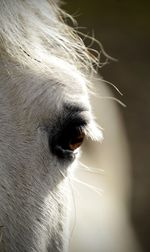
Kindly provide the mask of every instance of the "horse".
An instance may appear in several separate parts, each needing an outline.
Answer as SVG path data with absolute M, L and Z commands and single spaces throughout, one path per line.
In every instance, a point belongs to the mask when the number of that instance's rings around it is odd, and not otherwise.
M 69 16 L 61 9 L 58 0 L 0 0 L 0 7 L 0 124 L 0 228 L 1 232 L 0 251 L 11 252 L 62 252 L 71 251 L 70 242 L 70 200 L 72 193 L 69 177 L 71 172 L 77 164 L 80 157 L 81 145 L 85 146 L 86 142 L 101 141 L 103 137 L 102 131 L 96 122 L 91 103 L 91 95 L 93 91 L 93 82 L 95 82 L 95 68 L 98 64 L 98 60 L 85 45 L 75 29 L 71 28 L 66 22 Z M 86 251 L 100 251 L 99 243 L 97 249 L 91 248 L 87 241 Z M 100 244 L 102 251 L 107 252 L 106 245 Z M 117 251 L 109 247 L 108 251 Z M 99 149 L 99 144 L 95 151 Z M 92 155 L 92 150 L 88 155 Z

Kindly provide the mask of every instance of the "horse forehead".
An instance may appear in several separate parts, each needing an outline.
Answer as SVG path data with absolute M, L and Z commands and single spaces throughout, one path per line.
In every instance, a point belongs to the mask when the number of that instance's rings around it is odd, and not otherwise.
M 56 101 L 58 100 L 62 100 L 67 99 L 73 102 L 74 101 L 80 101 L 86 103 L 87 100 L 88 102 L 88 95 L 87 80 L 80 71 L 79 71 L 73 66 L 62 60 L 57 59 L 57 61 L 53 60 L 53 61 L 45 73 L 41 74 L 41 76 L 39 79 L 40 68 L 38 74 L 36 77 L 37 81 L 34 81 L 35 83 L 31 83 L 29 89 L 32 89 L 32 84 L 34 85 L 34 90 L 38 91 L 36 93 L 42 94 L 46 96 L 50 99 L 52 100 L 56 99 Z M 28 79 L 30 79 L 29 75 Z M 29 81 L 28 83 L 30 83 L 30 80 Z M 32 93 L 29 94 L 32 95 Z
M 58 79 L 60 84 L 62 87 L 63 92 L 65 97 L 69 99 L 71 98 L 72 100 L 75 99 L 79 99 L 83 97 L 87 97 L 88 93 L 88 91 L 85 79 L 81 76 L 78 72 L 72 71 L 68 69 L 68 72 L 64 72 L 60 73 L 59 79 Z M 60 92 L 59 87 L 57 90 L 58 94 Z
M 48 103 L 53 103 L 54 107 L 56 104 L 61 106 L 61 105 L 65 103 L 70 104 L 78 104 L 82 106 L 83 105 L 89 109 L 88 88 L 87 90 L 86 80 L 77 72 L 73 70 L 69 69 L 67 70 L 69 71 L 57 71 L 52 74 L 51 79 L 52 80 L 47 80 L 46 96 L 49 101 Z M 40 88 L 42 89 L 42 85 Z
M 78 94 L 87 94 L 87 79 L 85 79 L 82 73 L 74 66 L 68 63 L 67 61 L 53 57 L 52 57 L 50 62 L 51 64 L 51 68 L 54 70 L 50 72 L 52 73 L 53 79 L 57 79 L 60 84 L 61 82 L 63 86 L 67 92 L 68 93 L 72 92 L 70 93 L 73 95 Z
M 49 113 L 51 110 L 62 107 L 64 103 L 71 104 L 83 105 L 89 109 L 89 105 L 88 92 L 87 87 L 86 80 L 78 70 L 66 63 L 62 64 L 52 65 L 43 71 L 44 70 L 39 68 L 41 67 L 37 67 L 36 72 L 31 69 L 27 68 L 27 69 L 13 71 L 13 74 L 10 79 L 10 83 L 8 83 L 8 91 L 11 97 L 10 99 L 15 99 L 14 104 L 16 104 L 16 99 L 21 106 L 20 111 L 22 106 L 28 108 L 35 110 L 40 104 L 40 111 Z M 11 95 L 13 92 L 13 98 Z

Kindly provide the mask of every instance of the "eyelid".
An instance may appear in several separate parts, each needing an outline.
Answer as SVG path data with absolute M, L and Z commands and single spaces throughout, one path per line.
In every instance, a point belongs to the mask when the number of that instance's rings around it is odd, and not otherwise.
M 102 128 L 98 125 L 93 117 L 89 111 L 83 111 L 83 112 L 76 114 L 72 114 L 69 121 L 73 120 L 71 121 L 73 122 L 74 120 L 77 124 L 78 123 L 80 124 L 78 125 L 80 128 L 84 133 L 86 137 L 90 138 L 94 141 L 102 141 L 103 139 L 103 137 Z
M 72 127 L 82 129 L 80 130 L 84 130 L 88 125 L 89 121 L 87 117 L 88 116 L 86 116 L 81 113 L 70 113 L 66 115 L 63 115 L 63 117 L 61 121 L 60 122 L 59 127 L 60 131 L 62 131 L 66 129 L 67 131 L 67 129 L 71 129 Z

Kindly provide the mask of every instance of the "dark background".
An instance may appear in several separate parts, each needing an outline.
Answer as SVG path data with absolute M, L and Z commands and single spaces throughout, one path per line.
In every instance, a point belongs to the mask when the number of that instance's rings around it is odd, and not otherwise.
M 150 232 L 150 150 L 150 136 L 149 132 L 150 126 L 150 56 L 150 1 L 130 0 L 108 0 L 104 1 L 98 0 L 89 1 L 85 0 L 68 0 L 66 4 L 62 7 L 77 19 L 82 32 L 92 35 L 93 31 L 94 31 L 95 36 L 103 45 L 106 52 L 110 55 L 118 59 L 118 62 L 112 62 L 101 69 L 100 72 L 104 79 L 110 81 L 118 87 L 124 95 L 121 99 L 127 106 L 127 108 L 120 108 L 126 128 L 129 142 L 132 160 L 132 169 L 131 173 L 132 177 L 131 217 L 139 241 L 142 247 L 144 252 L 150 252 L 150 240 L 149 236 Z

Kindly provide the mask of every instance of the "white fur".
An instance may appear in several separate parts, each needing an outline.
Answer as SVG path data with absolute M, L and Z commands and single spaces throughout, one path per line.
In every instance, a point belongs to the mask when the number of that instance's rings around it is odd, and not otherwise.
M 71 165 L 69 162 L 60 162 L 56 156 L 51 152 L 48 143 L 48 138 L 55 126 L 56 121 L 63 115 L 63 103 L 83 105 L 87 108 L 90 120 L 84 132 L 94 140 L 103 138 L 94 121 L 89 100 L 89 91 L 92 85 L 94 69 L 92 64 L 97 64 L 98 60 L 89 54 L 88 50 L 72 28 L 68 27 L 64 21 L 67 16 L 59 7 L 58 1 L 50 0 L 0 0 L 0 7 L 0 216 L 1 236 L 0 251 L 11 252 L 58 252 L 62 251 L 89 252 L 122 252 L 127 251 L 133 252 L 134 248 L 132 229 L 129 224 L 127 211 L 128 191 L 129 184 L 127 179 L 128 173 L 123 168 L 119 171 L 120 164 L 113 159 L 111 154 L 118 155 L 119 151 L 121 138 L 116 142 L 112 136 L 118 136 L 119 123 L 111 127 L 113 117 L 117 123 L 116 109 L 112 103 L 103 107 L 103 102 L 96 104 L 97 117 L 106 130 L 104 148 L 98 144 L 85 143 L 85 148 L 87 152 L 83 158 L 87 165 L 102 169 L 106 167 L 106 173 L 105 180 L 98 182 L 105 192 L 103 197 L 96 197 L 97 193 L 93 195 L 91 191 L 82 195 L 83 191 L 76 197 L 77 203 L 75 208 L 80 209 L 80 214 L 76 216 L 73 239 L 69 246 L 70 235 L 68 231 L 69 222 L 68 207 L 71 196 L 70 192 L 72 183 L 68 179 L 68 171 Z M 109 95 L 106 88 L 97 91 Z M 102 204 L 91 205 L 92 199 Z M 124 155 L 122 154 L 121 162 L 125 162 Z M 89 153 L 87 146 L 92 146 Z M 110 107 L 115 109 L 108 113 Z M 94 180 L 99 179 L 96 174 Z M 107 162 L 109 157 L 111 162 Z M 122 229 L 124 233 L 120 235 Z M 124 179 L 125 183 L 120 180 Z
M 57 121 L 63 112 L 63 106 L 64 102 L 86 106 L 91 119 L 85 132 L 93 138 L 97 138 L 99 133 L 93 121 L 88 96 L 88 88 L 90 76 L 92 68 L 92 61 L 85 46 L 73 30 L 66 25 L 63 21 L 65 15 L 59 8 L 55 1 L 39 0 L 0 0 L 0 101 L 0 193 L 0 225 L 3 225 L 2 230 L 1 251 L 12 252 L 46 252 L 67 251 L 68 244 L 67 225 L 68 227 L 67 212 L 67 198 L 69 194 L 68 182 L 66 180 L 67 170 L 71 163 L 66 163 L 60 162 L 56 156 L 50 151 L 48 144 L 48 134 L 45 128 L 51 133 Z

